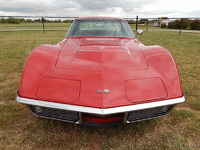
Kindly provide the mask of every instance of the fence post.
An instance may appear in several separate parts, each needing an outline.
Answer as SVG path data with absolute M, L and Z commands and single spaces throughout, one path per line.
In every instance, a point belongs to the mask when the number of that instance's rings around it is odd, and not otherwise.
M 146 33 L 148 30 L 148 19 L 146 19 Z
M 45 20 L 42 16 L 42 18 L 41 21 L 42 19 L 43 29 L 43 30 L 45 34 L 45 29 L 44 24 Z
M 180 28 L 179 35 L 181 34 L 182 26 L 183 17 L 182 19 L 181 17 L 181 24 Z
M 138 16 L 136 16 L 136 32 L 138 28 Z

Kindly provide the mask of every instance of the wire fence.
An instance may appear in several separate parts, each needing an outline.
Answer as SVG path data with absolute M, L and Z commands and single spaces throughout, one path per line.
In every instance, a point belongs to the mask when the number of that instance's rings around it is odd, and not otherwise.
M 45 31 L 47 31 L 68 30 L 70 26 L 72 21 L 79 17 L 63 17 L 39 16 L 1 16 L 0 18 L 4 20 L 5 21 L 6 19 L 11 21 L 10 24 L 5 22 L 0 22 L 0 32 L 13 31 L 43 31 L 45 34 Z M 132 29 L 133 30 L 144 29 L 142 30 L 149 31 L 159 31 L 164 32 L 162 31 L 179 32 L 180 35 L 182 33 L 180 32 L 199 33 L 200 33 L 200 30 L 185 30 L 185 21 L 186 19 L 189 23 L 190 22 L 194 20 L 200 20 L 200 17 L 194 18 L 195 17 L 185 18 L 169 18 L 165 17 L 159 18 L 140 18 L 137 16 L 134 18 L 124 18 L 130 25 Z M 171 22 L 174 22 L 178 20 L 179 21 L 179 25 L 174 29 L 169 29 L 168 26 Z M 13 24 L 12 19 L 16 19 L 19 20 L 18 24 Z M 160 27 L 164 24 L 167 26 L 163 28 Z

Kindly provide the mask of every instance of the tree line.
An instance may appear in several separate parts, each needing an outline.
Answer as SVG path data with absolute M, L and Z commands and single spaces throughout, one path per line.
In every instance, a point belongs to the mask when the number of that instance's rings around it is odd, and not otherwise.
M 33 19 L 35 20 L 30 19 L 26 19 L 22 18 L 23 19 L 17 18 L 9 17 L 11 18 L 1 18 L 0 20 L 0 24 L 13 24 L 28 23 L 41 23 L 42 21 L 42 19 Z M 56 20 L 50 20 L 44 19 L 44 22 L 49 23 L 71 23 L 74 21 L 72 20 L 65 20 L 61 21 L 60 19 Z
M 200 30 L 200 20 L 197 19 L 195 20 L 181 19 L 183 20 L 176 20 L 172 22 L 169 22 L 168 25 L 168 27 L 164 22 L 161 26 L 161 28 L 165 28 L 178 29 L 182 28 L 183 29 L 189 29 L 196 30 Z

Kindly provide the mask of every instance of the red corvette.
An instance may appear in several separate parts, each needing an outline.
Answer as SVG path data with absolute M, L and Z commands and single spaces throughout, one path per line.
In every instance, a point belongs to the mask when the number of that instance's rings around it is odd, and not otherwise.
M 80 124 L 84 124 L 94 126 L 106 126 L 115 125 L 119 123 L 128 123 L 164 116 L 168 114 L 173 108 L 177 104 L 184 102 L 185 100 L 182 90 L 177 66 L 171 55 L 165 48 L 158 46 L 145 46 L 136 39 L 131 29 L 125 20 L 117 18 L 97 17 L 88 17 L 86 18 L 79 18 L 74 21 L 63 41 L 55 45 L 42 45 L 37 47 L 32 51 L 24 65 L 20 86 L 16 100 L 21 103 L 26 104 L 36 116 L 60 120 Z

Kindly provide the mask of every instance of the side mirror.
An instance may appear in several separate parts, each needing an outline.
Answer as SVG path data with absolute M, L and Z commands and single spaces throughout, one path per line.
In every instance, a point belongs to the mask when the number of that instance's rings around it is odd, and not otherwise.
M 137 31 L 137 35 L 140 35 L 138 36 L 142 35 L 143 31 L 144 30 L 138 29 Z

